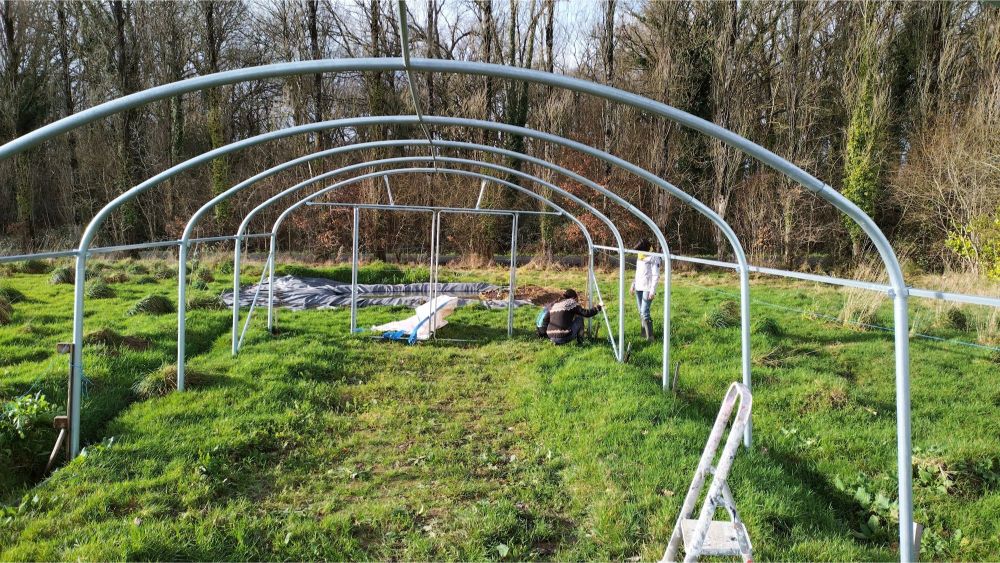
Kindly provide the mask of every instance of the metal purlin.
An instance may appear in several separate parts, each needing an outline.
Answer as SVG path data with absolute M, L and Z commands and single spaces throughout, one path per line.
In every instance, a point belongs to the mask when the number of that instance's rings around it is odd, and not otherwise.
M 592 238 L 584 223 L 575 216 L 557 204 L 542 196 L 514 183 L 481 173 L 464 170 L 440 168 L 409 168 L 395 169 L 373 172 L 341 181 L 326 187 L 303 198 L 285 209 L 276 220 L 271 229 L 271 254 L 277 256 L 277 233 L 285 219 L 294 211 L 309 204 L 313 200 L 323 195 L 347 186 L 381 174 L 388 175 L 423 173 L 439 173 L 463 176 L 492 181 L 520 192 L 558 211 L 579 227 L 588 245 L 588 255 L 592 257 L 594 245 Z M 269 280 L 268 311 L 273 311 L 273 278 Z M 617 358 L 619 353 L 612 338 L 609 325 L 609 340 Z M 411 157 L 412 161 L 420 160 L 427 161 L 429 157 Z M 593 279 L 593 272 L 588 272 L 588 279 Z M 605 323 L 608 324 L 607 316 L 604 315 Z M 471 212 L 483 210 L 467 209 Z M 273 320 L 273 314 L 269 314 L 269 319 Z M 262 204 L 259 209 L 267 207 Z M 272 324 L 269 329 L 274 329 Z
M 871 218 L 852 202 L 809 173 L 774 153 L 722 127 L 662 103 L 614 88 L 574 78 L 527 69 L 464 61 L 420 59 L 411 59 L 409 68 L 422 72 L 444 72 L 490 76 L 537 83 L 593 95 L 668 119 L 724 142 L 785 175 L 829 202 L 858 224 L 874 244 L 886 268 L 892 288 L 889 293 L 894 302 L 894 334 L 896 386 L 897 450 L 897 474 L 899 494 L 899 538 L 900 560 L 913 560 L 912 503 L 909 331 L 908 320 L 908 291 L 900 264 L 888 240 Z M 37 129 L 0 146 L 0 160 L 5 160 L 57 135 L 122 111 L 189 92 L 240 82 L 327 72 L 405 70 L 400 59 L 329 59 L 280 63 L 239 69 L 184 80 L 152 88 L 100 104 Z M 82 348 L 85 268 L 89 247 L 101 225 L 112 210 L 180 170 L 174 167 L 123 193 L 97 214 L 82 235 L 77 254 L 73 331 L 74 347 L 72 362 L 75 377 L 82 377 Z M 74 456 L 79 452 L 79 428 L 77 423 L 71 430 L 70 449 Z M 71 420 L 79 420 L 80 395 L 76 391 L 71 398 Z M 201 155 L 209 159 L 226 152 L 214 150 Z M 746 275 L 746 264 L 741 264 L 741 276 Z
M 399 24 L 399 28 L 400 40 L 403 62 L 407 78 L 407 82 L 408 88 L 414 108 L 414 112 L 418 119 L 418 123 L 429 143 L 433 166 L 436 170 L 437 166 L 436 154 L 433 137 L 425 122 L 423 120 L 423 114 L 416 91 L 414 75 L 410 66 L 409 35 L 407 14 L 405 0 L 398 0 Z M 433 222 L 437 222 L 436 215 Z
M 561 188 L 532 175 L 496 164 L 479 161 L 440 157 L 438 160 L 488 168 L 501 172 L 521 177 L 544 186 L 580 205 L 607 225 L 615 238 L 619 248 L 624 249 L 624 243 L 614 223 L 602 213 L 584 200 Z M 325 173 L 296 185 L 274 196 L 251 211 L 242 222 L 237 232 L 241 237 L 256 214 L 284 197 L 314 183 L 341 173 L 368 167 L 377 164 L 426 161 L 427 157 L 397 157 L 399 158 L 374 161 L 349 166 L 336 171 Z M 619 300 L 621 305 L 618 312 L 624 315 L 624 260 L 621 260 L 619 272 Z M 234 272 L 239 271 L 239 256 L 234 255 Z M 616 349 L 616 358 L 620 359 L 621 341 Z M 233 315 L 238 319 L 238 309 L 234 309 Z M 423 143 L 422 139 L 405 142 Z M 179 322 L 179 331 L 183 329 L 183 325 Z M 223 193 L 217 199 L 221 202 Z M 621 331 L 618 337 L 623 338 Z

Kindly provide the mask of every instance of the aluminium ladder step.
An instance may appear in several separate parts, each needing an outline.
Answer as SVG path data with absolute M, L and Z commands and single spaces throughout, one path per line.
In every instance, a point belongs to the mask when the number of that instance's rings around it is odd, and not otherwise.
M 751 547 L 748 534 L 742 522 L 722 521 L 714 520 L 709 522 L 708 530 L 699 553 L 706 556 L 742 556 L 745 561 L 750 561 Z M 686 519 L 681 522 L 681 527 L 685 551 L 691 553 L 691 544 L 695 530 L 698 524 L 698 519 Z

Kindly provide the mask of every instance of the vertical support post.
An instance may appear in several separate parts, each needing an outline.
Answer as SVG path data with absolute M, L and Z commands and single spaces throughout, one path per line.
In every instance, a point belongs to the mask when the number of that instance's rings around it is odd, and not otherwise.
M 177 374 L 177 391 L 184 391 L 185 385 L 186 343 L 186 288 L 188 245 L 186 240 L 182 240 L 179 247 L 178 258 L 178 278 L 177 329 L 177 358 L 176 362 Z
M 747 263 L 743 259 L 739 267 L 741 303 L 741 353 L 743 385 L 752 393 L 751 368 L 751 334 L 749 273 Z M 744 431 L 743 445 L 749 449 L 752 445 L 752 416 L 747 421 Z
M 625 362 L 625 336 L 625 285 L 626 275 L 625 271 L 626 265 L 626 260 L 624 251 L 619 248 L 619 266 L 618 297 L 618 351 L 619 349 L 618 362 Z
M 82 248 L 77 255 L 76 262 L 74 301 L 73 337 L 73 348 L 71 352 L 71 391 L 69 399 L 70 451 L 70 457 L 75 458 L 80 451 L 81 429 L 81 408 L 83 371 L 82 356 L 84 321 L 84 306 L 87 252 Z
M 893 291 L 891 295 L 894 302 L 894 328 L 896 376 L 897 460 L 898 486 L 899 537 L 900 560 L 905 562 L 916 561 L 916 547 L 914 543 L 912 483 L 912 460 L 910 394 L 909 326 L 908 321 L 908 295 L 904 292 Z
M 429 309 L 433 309 L 434 292 L 436 261 L 437 263 L 436 249 L 439 215 L 439 211 L 432 211 L 431 218 L 430 251 L 429 273 L 428 296 Z M 435 329 L 433 316 L 429 319 L 431 332 Z
M 232 325 L 232 335 L 231 356 L 236 357 L 238 350 L 238 337 L 240 313 L 240 280 L 241 260 L 242 240 L 242 236 L 237 236 L 234 241 L 233 283 Z
M 671 280 L 672 272 L 671 261 L 668 250 L 663 247 L 664 277 L 664 292 L 663 301 L 664 305 L 663 322 L 663 340 L 662 363 L 662 385 L 664 392 L 670 388 L 670 333 L 671 311 Z
M 588 308 L 594 307 L 594 289 L 596 282 L 594 272 L 594 256 L 593 249 L 591 246 L 588 250 L 588 275 L 587 279 L 588 303 Z M 592 334 L 592 317 L 587 318 L 587 325 L 588 335 Z
M 270 334 L 274 334 L 274 298 L 275 292 L 274 288 L 275 278 L 275 264 L 277 252 L 277 232 L 272 232 L 270 236 L 270 253 L 272 258 L 272 262 L 268 285 L 267 329 Z
M 511 338 L 513 334 L 514 306 L 516 286 L 517 254 L 518 227 L 519 225 L 519 214 L 515 213 L 512 217 L 511 246 L 510 257 L 510 278 L 509 287 L 507 328 L 508 338 Z
M 356 330 L 357 314 L 358 273 L 359 251 L 359 208 L 355 206 L 353 210 L 352 243 L 351 301 L 350 318 L 350 333 L 354 334 Z

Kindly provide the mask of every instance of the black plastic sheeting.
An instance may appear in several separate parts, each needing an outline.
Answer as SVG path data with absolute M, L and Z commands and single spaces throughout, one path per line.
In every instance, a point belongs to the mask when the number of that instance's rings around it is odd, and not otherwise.
M 351 300 L 351 284 L 323 278 L 284 276 L 275 279 L 275 306 L 296 310 L 319 308 L 349 307 Z M 430 282 L 407 284 L 358 284 L 358 307 L 375 306 L 406 306 L 415 308 L 429 301 Z M 506 309 L 507 300 L 484 300 L 479 297 L 480 293 L 500 289 L 495 285 L 479 282 L 464 282 L 460 283 L 437 283 L 438 294 L 457 297 L 459 307 L 472 303 L 480 303 L 490 309 Z M 250 307 L 258 288 L 257 284 L 240 290 L 240 307 Z M 257 305 L 266 307 L 268 292 L 268 284 L 266 280 L 260 287 Z M 221 294 L 221 301 L 228 306 L 232 305 L 232 290 Z M 515 300 L 515 306 L 532 304 L 525 300 Z

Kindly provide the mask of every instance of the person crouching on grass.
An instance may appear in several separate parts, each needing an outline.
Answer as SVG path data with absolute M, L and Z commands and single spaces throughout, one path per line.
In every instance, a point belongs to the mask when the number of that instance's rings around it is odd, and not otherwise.
M 650 309 L 659 279 L 662 263 L 661 256 L 653 254 L 645 254 L 651 249 L 651 243 L 644 239 L 637 244 L 635 249 L 640 252 L 636 263 L 636 273 L 630 291 L 636 298 L 641 322 L 642 336 L 648 341 L 652 341 L 654 337 Z
M 546 326 L 546 335 L 556 345 L 565 344 L 575 339 L 582 345 L 584 332 L 582 319 L 592 317 L 599 313 L 603 308 L 600 304 L 596 307 L 585 309 L 579 303 L 576 291 L 568 288 L 563 294 L 562 299 L 551 305 L 539 325 Z

